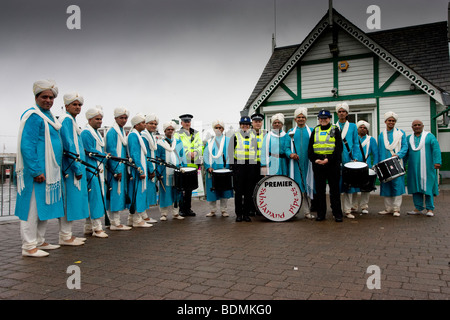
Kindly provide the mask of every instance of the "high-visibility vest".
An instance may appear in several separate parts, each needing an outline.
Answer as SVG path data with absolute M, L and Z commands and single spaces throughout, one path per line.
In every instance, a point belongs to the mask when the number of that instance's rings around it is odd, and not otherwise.
M 256 132 L 252 130 L 252 133 L 255 137 L 257 141 L 257 147 L 256 156 L 256 160 L 260 162 L 261 160 L 261 151 L 263 143 L 264 137 L 264 131 L 262 130 L 260 130 L 260 134 L 256 134 Z
M 187 134 L 186 130 L 180 130 L 174 134 L 175 138 L 182 141 L 185 153 L 189 152 L 193 153 L 196 150 L 197 154 L 194 158 L 194 163 L 192 163 L 190 158 L 185 160 L 188 162 L 187 167 L 193 167 L 198 168 L 198 165 L 202 163 L 200 157 L 202 154 L 202 147 L 203 145 L 200 137 L 200 133 L 197 131 L 195 131 L 191 134 Z
M 242 132 L 237 132 L 235 136 L 236 138 L 236 146 L 234 152 L 234 158 L 237 160 L 241 160 L 241 161 L 253 159 L 254 160 L 256 155 L 256 151 L 253 144 L 252 143 L 252 139 L 253 141 L 254 137 L 250 132 L 247 138 L 243 137 L 241 133 Z
M 315 130 L 314 142 L 313 147 L 314 153 L 319 154 L 324 154 L 324 155 L 333 153 L 335 148 L 335 143 L 336 139 L 330 135 L 332 129 L 336 130 L 338 128 L 334 125 L 332 125 L 326 130 L 322 130 L 319 125 Z

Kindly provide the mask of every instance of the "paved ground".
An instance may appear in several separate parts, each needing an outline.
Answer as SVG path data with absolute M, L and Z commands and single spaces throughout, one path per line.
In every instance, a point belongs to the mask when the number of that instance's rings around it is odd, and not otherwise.
M 371 213 L 340 223 L 334 222 L 328 213 L 326 222 L 306 221 L 300 214 L 289 222 L 279 223 L 271 222 L 262 217 L 253 218 L 253 222 L 235 223 L 233 214 L 227 218 L 220 217 L 206 218 L 206 201 L 193 200 L 193 207 L 198 215 L 181 221 L 169 219 L 150 228 L 142 228 L 129 231 L 107 231 L 110 235 L 108 239 L 89 238 L 83 247 L 65 247 L 52 251 L 49 257 L 39 259 L 22 257 L 18 221 L 0 221 L 0 299 L 13 300 L 23 299 L 78 300 L 108 299 L 133 300 L 198 300 L 221 299 L 250 300 L 332 300 L 339 299 L 362 300 L 404 299 L 441 300 L 450 298 L 450 191 L 444 189 L 436 200 L 436 217 L 407 216 L 406 211 L 412 209 L 412 198 L 404 195 L 402 217 L 382 216 L 376 213 L 383 208 L 382 199 L 377 194 L 371 197 Z M 73 264 L 80 268 L 81 289 L 68 289 L 67 282 L 71 274 L 66 271 Z M 54 220 L 48 223 L 47 241 L 57 243 L 58 222 Z M 380 267 L 380 281 L 373 280 L 377 273 L 367 269 L 373 265 Z M 74 227 L 75 235 L 82 236 L 82 222 L 77 222 Z M 151 208 L 152 218 L 159 218 L 158 208 Z M 381 289 L 368 289 L 368 284 L 381 284 Z M 125 222 L 125 212 L 121 218 Z

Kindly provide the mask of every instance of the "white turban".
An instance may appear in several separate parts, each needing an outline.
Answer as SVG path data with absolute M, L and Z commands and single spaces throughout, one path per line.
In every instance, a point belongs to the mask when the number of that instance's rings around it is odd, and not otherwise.
M 146 123 L 153 121 L 157 121 L 155 122 L 159 123 L 159 119 L 156 115 L 152 113 L 153 114 L 146 115 L 145 120 Z
M 396 120 L 398 120 L 398 115 L 395 113 L 391 111 L 387 112 L 384 115 L 384 121 L 385 121 L 389 118 L 393 117 Z
M 221 127 L 225 129 L 225 126 L 223 121 L 221 120 L 217 120 L 219 119 L 215 120 L 212 123 L 212 130 L 213 128 L 214 130 L 216 125 L 220 125 Z
M 68 105 L 74 102 L 74 101 L 78 101 L 82 104 L 84 104 L 84 99 L 81 95 L 76 92 L 71 92 L 73 93 L 68 93 L 63 96 L 64 104 L 67 105 Z
M 361 120 L 357 122 L 357 128 L 358 128 L 362 125 L 363 125 L 368 129 L 366 130 L 370 130 L 370 124 L 367 122 L 363 120 Z
M 144 115 L 140 113 L 138 113 L 138 114 L 134 116 L 131 120 L 131 124 L 133 128 L 136 125 L 145 121 L 145 115 Z
M 279 113 L 274 115 L 271 117 L 272 124 L 275 120 L 279 120 L 282 123 L 284 124 L 285 121 L 284 116 L 283 114 Z
M 114 116 L 115 118 L 119 117 L 123 115 L 126 115 L 128 118 L 130 113 L 126 108 L 120 107 L 115 109 L 114 110 Z
M 347 111 L 348 114 L 349 112 L 349 105 L 345 102 L 342 103 L 337 105 L 336 108 L 336 112 L 337 112 L 341 109 L 343 109 Z
M 294 114 L 294 118 L 295 118 L 300 114 L 304 115 L 307 118 L 308 117 L 307 112 L 308 109 L 305 107 L 299 107 L 299 108 L 295 110 Z
M 103 111 L 103 107 L 101 106 L 98 106 L 91 108 L 86 111 L 86 116 L 87 120 L 89 120 L 99 115 L 103 116 L 104 115 Z
M 177 127 L 177 125 L 174 121 L 170 121 L 163 124 L 163 131 L 164 131 L 170 126 L 174 128 L 176 131 Z
M 33 92 L 35 96 L 40 93 L 46 90 L 51 90 L 56 98 L 58 94 L 58 89 L 56 85 L 56 82 L 52 80 L 37 80 L 33 85 Z

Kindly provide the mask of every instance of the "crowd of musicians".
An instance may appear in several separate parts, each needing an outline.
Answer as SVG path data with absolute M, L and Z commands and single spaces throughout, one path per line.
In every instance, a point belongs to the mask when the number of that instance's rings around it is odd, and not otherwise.
M 84 111 L 88 124 L 81 130 L 76 120 L 82 109 L 84 98 L 76 92 L 63 95 L 66 113 L 57 119 L 50 110 L 58 93 L 56 82 L 49 80 L 39 80 L 32 85 L 36 104 L 22 114 L 19 129 L 16 169 L 17 189 L 16 215 L 21 219 L 22 256 L 47 257 L 48 251 L 64 245 L 73 246 L 83 245 L 86 239 L 72 235 L 72 221 L 85 220 L 85 235 L 107 238 L 106 226 L 112 231 L 150 227 L 158 221 L 148 216 L 147 211 L 153 206 L 159 206 L 161 222 L 170 217 L 181 220 L 197 214 L 191 209 L 192 193 L 197 187 L 197 171 L 201 167 L 204 179 L 206 198 L 209 208 L 206 217 L 217 215 L 229 217 L 228 200 L 234 198 L 236 222 L 251 221 L 251 216 L 258 213 L 253 197 L 253 189 L 264 176 L 288 176 L 299 185 L 305 200 L 301 210 L 306 218 L 321 221 L 326 218 L 327 204 L 326 190 L 328 185 L 332 214 L 336 222 L 342 222 L 344 217 L 354 219 L 356 212 L 369 213 L 370 190 L 359 188 L 346 184 L 342 174 L 345 163 L 364 162 L 370 168 L 387 159 L 396 159 L 408 168 L 406 183 L 416 208 L 407 213 L 434 216 L 434 196 L 438 195 L 437 172 L 442 162 L 439 145 L 433 134 L 425 131 L 420 119 L 413 122 L 411 136 L 395 127 L 399 116 L 393 112 L 384 113 L 385 126 L 377 139 L 369 136 L 370 124 L 365 121 L 348 122 L 350 108 L 346 102 L 335 106 L 339 121 L 335 124 L 331 124 L 332 114 L 326 110 L 319 111 L 317 127 L 311 128 L 307 125 L 308 108 L 299 108 L 294 112 L 295 126 L 286 133 L 284 115 L 280 113 L 272 116 L 269 130 L 263 130 L 264 117 L 258 113 L 240 118 L 239 129 L 230 136 L 224 134 L 225 126 L 221 120 L 212 121 L 213 136 L 204 142 L 199 131 L 191 127 L 192 114 L 180 115 L 181 129 L 175 121 L 163 122 L 161 134 L 157 134 L 159 120 L 156 114 L 130 114 L 129 110 L 120 107 L 114 110 L 114 122 L 103 137 L 99 131 L 103 124 L 103 109 L 97 106 Z M 405 179 L 401 177 L 380 184 L 380 194 L 384 199 L 386 209 L 378 213 L 399 216 L 405 187 Z M 45 242 L 47 220 L 59 219 L 59 245 Z M 192 171 L 196 183 L 186 183 L 187 177 Z M 131 121 L 131 130 L 127 135 L 124 128 Z M 225 173 L 225 180 L 219 180 L 219 171 Z M 121 214 L 127 213 L 126 221 L 121 221 Z

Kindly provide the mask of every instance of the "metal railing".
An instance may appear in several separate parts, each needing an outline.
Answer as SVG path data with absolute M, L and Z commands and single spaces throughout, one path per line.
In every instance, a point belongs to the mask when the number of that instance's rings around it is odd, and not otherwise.
M 17 189 L 16 190 L 15 171 L 15 155 L 0 155 L 0 217 L 12 216 L 14 214 Z

